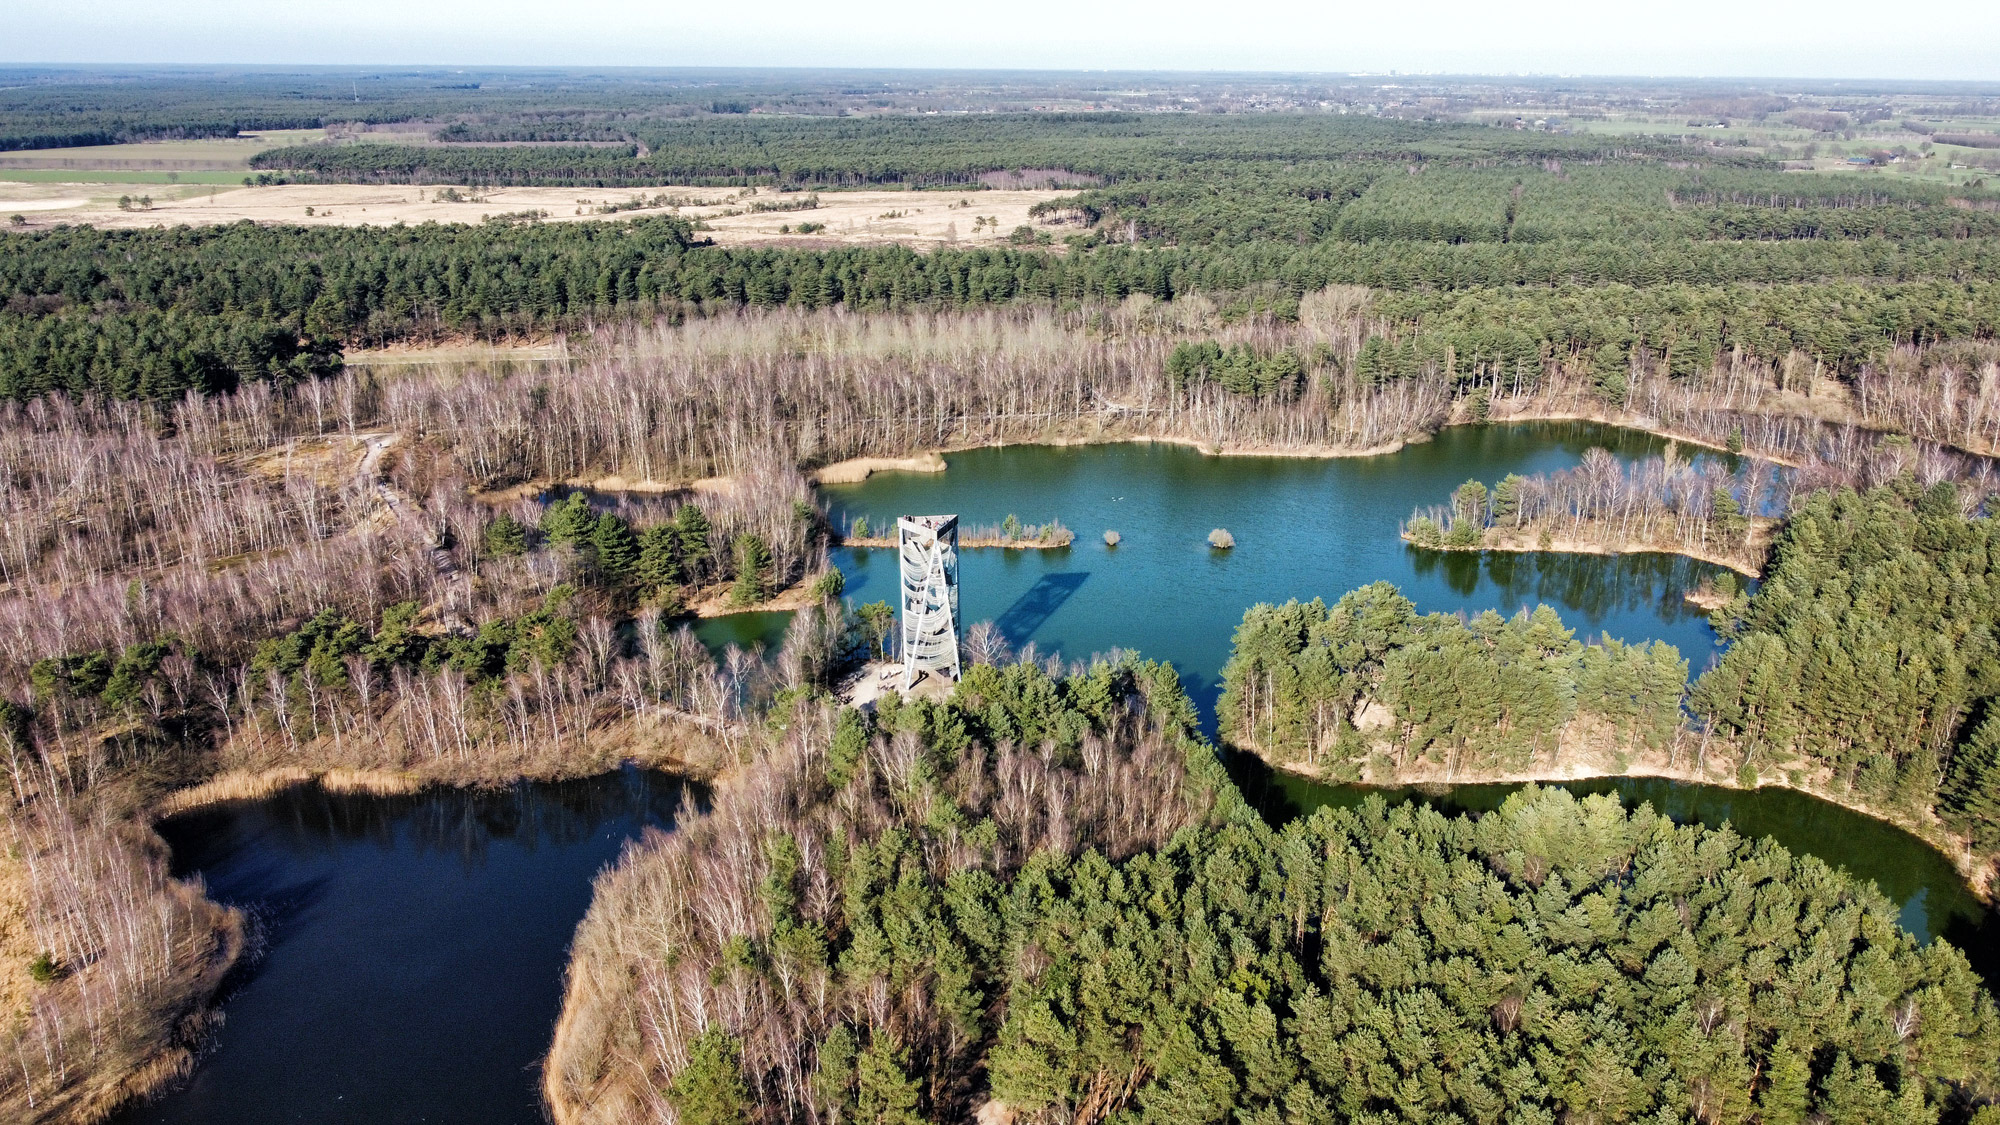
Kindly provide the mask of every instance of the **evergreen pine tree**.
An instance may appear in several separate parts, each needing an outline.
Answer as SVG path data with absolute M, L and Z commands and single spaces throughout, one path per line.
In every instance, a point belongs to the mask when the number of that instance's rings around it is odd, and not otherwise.
M 543 532 L 552 542 L 574 546 L 581 545 L 596 527 L 596 518 L 582 492 L 572 492 L 567 497 L 548 506 L 543 513 L 541 524 Z
M 674 1078 L 666 1092 L 683 1125 L 746 1125 L 750 1105 L 749 1094 L 741 1073 L 739 1044 L 718 1025 L 710 1024 L 689 1047 L 689 1062 Z
M 1943 790 L 1948 823 L 1972 837 L 1975 847 L 1986 849 L 2000 848 L 2000 714 L 1993 714 L 1978 724 L 1956 749 Z
M 772 561 L 770 551 L 761 538 L 749 533 L 737 535 L 733 545 L 735 576 L 730 593 L 730 603 L 740 607 L 760 602 L 769 596 Z
M 1712 493 L 1713 520 L 1724 546 L 1732 549 L 1742 545 L 1748 526 L 1740 504 L 1726 487 L 1717 486 Z
M 869 1046 L 858 1055 L 856 1070 L 855 1120 L 858 1125 L 923 1125 L 923 1119 L 917 1111 L 919 1089 L 916 1080 L 906 1074 L 907 1054 L 897 1048 L 889 1033 L 878 1029 L 872 1034 Z
M 1525 479 L 1518 474 L 1510 473 L 1497 483 L 1493 491 L 1491 504 L 1492 520 L 1495 525 L 1512 525 L 1516 523 L 1520 510 L 1521 488 Z
M 1756 1095 L 1760 1125 L 1803 1125 L 1808 1120 L 1811 1108 L 1810 1071 L 1809 1059 L 1794 1047 L 1788 1037 L 1781 1034 L 1772 1052 L 1766 1087 Z
M 682 579 L 679 530 L 673 523 L 662 523 L 646 527 L 638 534 L 638 553 L 634 576 L 639 586 L 646 591 L 659 591 L 679 584 Z
M 501 512 L 487 525 L 484 535 L 484 546 L 487 554 L 496 557 L 512 557 L 524 554 L 527 549 L 527 529 L 511 513 Z
M 640 556 L 639 545 L 627 521 L 613 514 L 607 513 L 598 517 L 591 534 L 591 542 L 600 570 L 613 580 L 622 582 L 634 573 Z
M 416 601 L 405 601 L 390 605 L 383 610 L 381 624 L 374 636 L 361 652 L 376 665 L 413 665 L 421 661 L 428 646 L 428 639 L 415 629 L 421 609 Z
M 855 1075 L 857 1050 L 854 1035 L 846 1024 L 837 1024 L 819 1044 L 816 1067 L 811 1082 L 814 1097 L 822 1111 L 844 1111 L 851 1104 Z M 847 1115 L 843 1112 L 826 1112 L 829 1120 L 840 1120 Z M 850 712 L 842 711 L 843 719 Z
M 698 578 L 711 554 L 709 540 L 711 525 L 707 516 L 697 505 L 683 504 L 676 512 L 674 526 L 678 535 L 680 564 L 686 580 L 693 581 Z

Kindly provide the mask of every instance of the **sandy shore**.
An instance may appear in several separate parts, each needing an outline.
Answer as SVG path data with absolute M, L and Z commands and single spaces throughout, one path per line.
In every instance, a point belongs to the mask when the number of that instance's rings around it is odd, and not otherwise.
M 947 465 L 941 453 L 934 451 L 903 458 L 859 457 L 836 462 L 812 471 L 808 476 L 815 484 L 839 484 L 860 483 L 876 472 L 893 471 L 924 473 L 936 473 L 946 471 Z

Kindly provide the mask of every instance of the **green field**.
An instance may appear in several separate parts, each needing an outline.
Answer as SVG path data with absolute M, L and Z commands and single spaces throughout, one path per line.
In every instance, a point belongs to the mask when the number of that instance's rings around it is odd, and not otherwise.
M 244 173 L 232 171 L 154 171 L 103 169 L 25 169 L 0 167 L 0 182 L 43 183 L 144 184 L 241 185 Z
M 237 183 L 249 168 L 249 161 L 255 154 L 277 147 L 312 143 L 325 139 L 323 130 L 275 130 L 239 138 L 167 141 L 0 152 L 0 179 L 22 182 L 193 183 Z

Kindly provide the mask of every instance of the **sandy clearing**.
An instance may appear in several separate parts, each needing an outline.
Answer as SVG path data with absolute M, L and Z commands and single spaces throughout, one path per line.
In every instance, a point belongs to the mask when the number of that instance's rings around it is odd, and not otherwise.
M 87 206 L 91 202 L 88 198 L 76 197 L 63 198 L 23 200 L 15 200 L 0 204 L 0 208 L 7 209 L 16 212 L 27 212 L 68 209 Z
M 1037 203 L 1073 193 L 1047 190 L 991 190 L 959 193 L 887 191 L 826 192 L 818 194 L 819 206 L 811 210 L 754 212 L 755 205 L 793 205 L 810 196 L 762 189 L 750 196 L 731 189 L 665 187 L 642 190 L 563 187 L 501 188 L 482 191 L 475 201 L 439 201 L 440 187 L 338 184 L 192 189 L 186 186 L 153 194 L 153 207 L 143 211 L 120 210 L 104 185 L 0 184 L 0 214 L 23 213 L 32 228 L 68 222 L 110 228 L 221 224 L 242 221 L 320 226 L 386 225 L 434 222 L 478 223 L 491 215 L 546 212 L 548 221 L 583 221 L 677 214 L 707 222 L 710 237 L 724 245 L 799 245 L 894 242 L 909 245 L 988 245 L 1004 242 L 1019 225 L 1048 231 L 1053 225 L 1033 220 L 1028 212 Z M 596 208 L 627 203 L 636 198 L 676 202 L 603 214 Z M 807 234 L 796 232 L 801 223 L 822 224 L 824 229 Z M 116 195 L 140 194 L 123 185 Z

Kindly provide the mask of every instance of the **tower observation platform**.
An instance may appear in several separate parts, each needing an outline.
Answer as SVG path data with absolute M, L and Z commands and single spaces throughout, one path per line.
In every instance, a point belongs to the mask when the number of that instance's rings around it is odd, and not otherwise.
M 922 673 L 934 673 L 956 682 L 961 673 L 959 645 L 958 519 L 956 515 L 901 516 L 897 522 L 900 568 L 900 603 L 904 690 L 914 686 Z

